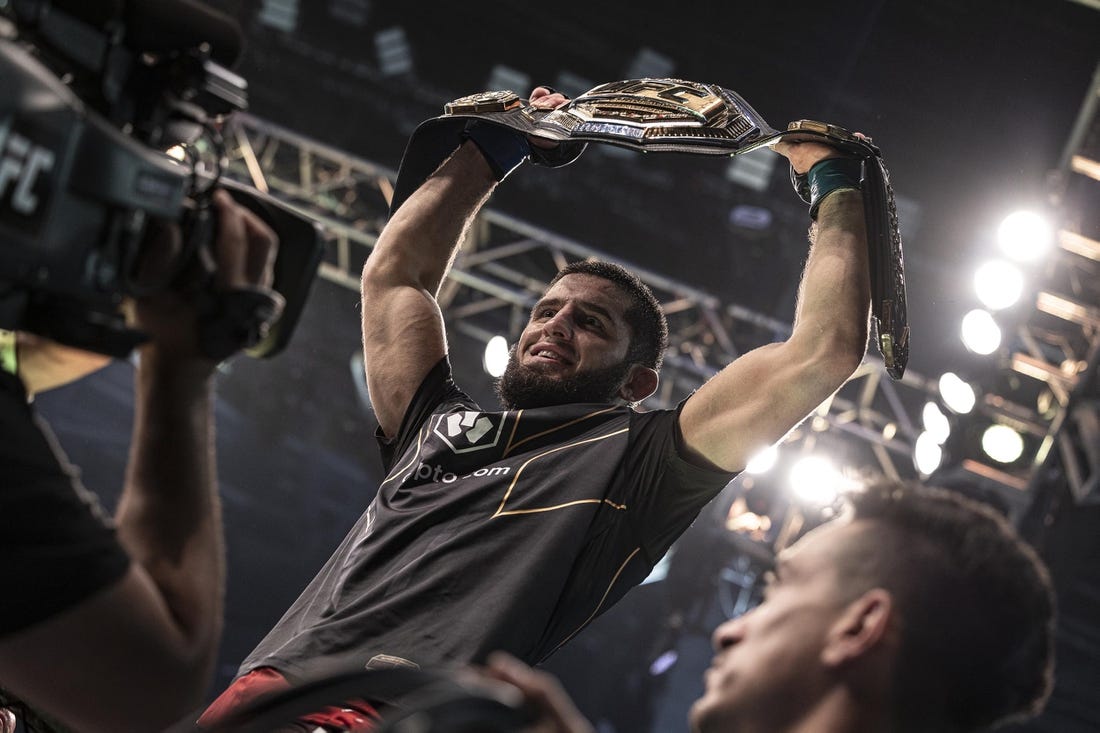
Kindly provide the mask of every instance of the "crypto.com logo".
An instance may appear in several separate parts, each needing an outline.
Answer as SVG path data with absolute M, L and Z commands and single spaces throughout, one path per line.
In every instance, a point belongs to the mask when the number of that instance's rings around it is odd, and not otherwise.
M 439 437 L 457 454 L 466 453 L 491 448 L 497 445 L 502 432 L 504 421 L 504 414 L 487 415 L 479 412 L 464 411 L 444 415 L 434 429 L 435 434 Z

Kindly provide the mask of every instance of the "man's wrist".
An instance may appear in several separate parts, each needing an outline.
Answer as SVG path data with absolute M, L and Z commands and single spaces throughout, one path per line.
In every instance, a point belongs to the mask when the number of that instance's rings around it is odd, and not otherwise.
M 822 202 L 831 195 L 840 191 L 861 191 L 862 161 L 857 158 L 828 158 L 813 165 L 806 175 L 810 201 L 810 218 L 816 220 Z
M 503 127 L 474 120 L 467 125 L 462 137 L 473 142 L 489 165 L 496 180 L 501 181 L 524 162 L 530 154 L 530 145 L 523 135 Z
M 153 341 L 143 345 L 137 352 L 137 370 L 142 377 L 152 382 L 183 385 L 190 384 L 201 386 L 206 383 L 212 384 L 217 371 L 219 362 L 191 349 L 180 349 Z

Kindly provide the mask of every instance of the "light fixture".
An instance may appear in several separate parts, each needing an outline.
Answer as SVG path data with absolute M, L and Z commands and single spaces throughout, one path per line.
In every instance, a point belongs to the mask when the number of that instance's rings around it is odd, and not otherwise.
M 976 270 L 974 278 L 974 288 L 979 299 L 989 310 L 999 310 L 1010 307 L 1019 301 L 1024 287 L 1024 277 L 1019 267 L 1003 260 L 992 260 L 982 265 Z
M 525 97 L 531 86 L 531 78 L 529 74 L 504 64 L 497 64 L 492 67 L 486 88 L 491 91 L 501 91 L 510 90 Z
M 673 76 L 675 62 L 669 57 L 649 47 L 643 47 L 636 54 L 628 67 L 624 78 L 631 79 L 654 78 L 665 78 Z
M 1007 464 L 1012 463 L 1019 459 L 1023 452 L 1024 442 L 1020 434 L 1009 426 L 1000 424 L 993 424 L 983 432 L 981 440 L 982 449 L 988 457 L 1000 463 Z
M 507 366 L 509 358 L 509 347 L 506 338 L 500 335 L 495 335 L 487 341 L 483 359 L 483 366 L 486 372 L 493 378 L 498 378 L 503 375 Z
M 914 465 L 923 476 L 927 476 L 934 472 L 940 465 L 943 459 L 943 448 L 929 432 L 925 431 L 920 434 L 914 443 Z
M 730 162 L 726 170 L 726 179 L 755 191 L 762 192 L 767 190 L 771 182 L 778 157 L 770 150 L 761 149 L 750 153 L 735 156 Z
M 596 85 L 592 80 L 567 70 L 560 70 L 555 78 L 554 84 L 554 88 L 561 92 L 568 97 L 573 98 L 577 97 L 591 89 Z
M 976 394 L 973 387 L 953 372 L 945 372 L 939 379 L 938 384 L 940 395 L 947 407 L 957 414 L 968 414 L 976 404 Z
M 287 33 L 293 33 L 297 27 L 299 12 L 299 0 L 263 0 L 258 16 L 259 23 Z
M 674 649 L 670 649 L 659 655 L 651 664 L 649 670 L 651 676 L 660 676 L 669 670 L 678 660 L 678 652 Z
M 357 350 L 351 354 L 349 361 L 350 373 L 356 393 L 362 407 L 369 412 L 373 412 L 373 405 L 370 397 L 365 368 L 364 356 L 362 350 Z
M 832 505 L 837 500 L 843 479 L 839 471 L 829 459 L 816 455 L 810 455 L 799 459 L 790 470 L 791 491 L 802 502 L 811 506 L 824 507 Z
M 972 352 L 982 355 L 992 354 L 1001 344 L 1001 331 L 991 314 L 984 310 L 976 309 L 964 315 L 961 326 L 961 337 L 965 346 Z
M 338 22 L 358 28 L 362 28 L 366 26 L 370 14 L 371 6 L 370 0 L 329 0 L 329 12 Z
M 951 429 L 950 423 L 948 419 L 939 408 L 935 402 L 928 401 L 924 406 L 922 413 L 922 421 L 925 431 L 922 435 L 927 435 L 939 445 L 945 443 L 950 435 Z
M 1021 262 L 1033 262 L 1044 256 L 1051 248 L 1053 241 L 1053 229 L 1046 219 L 1034 211 L 1021 210 L 1008 215 L 998 228 L 997 237 L 999 247 L 1010 257 Z
M 374 35 L 375 49 L 380 71 L 384 76 L 397 76 L 411 73 L 413 69 L 413 59 L 409 42 L 404 28 L 398 26 L 379 31 Z
M 745 204 L 735 205 L 729 212 L 729 223 L 738 230 L 747 230 L 753 232 L 762 232 L 767 230 L 772 226 L 774 218 L 773 212 L 769 208 Z
M 752 474 L 761 474 L 770 470 L 775 464 L 778 458 L 778 449 L 776 445 L 771 445 L 755 453 L 748 461 L 745 468 L 746 472 Z

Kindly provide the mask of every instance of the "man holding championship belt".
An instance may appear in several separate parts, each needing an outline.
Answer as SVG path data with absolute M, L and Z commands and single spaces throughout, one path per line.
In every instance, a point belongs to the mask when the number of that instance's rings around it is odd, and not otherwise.
M 467 97 L 441 121 L 454 136 L 417 134 L 405 154 L 390 220 L 364 268 L 362 281 L 364 365 L 388 473 L 373 501 L 321 572 L 243 664 L 238 678 L 199 721 L 214 727 L 261 694 L 354 668 L 462 666 L 502 649 L 534 665 L 547 657 L 644 579 L 673 542 L 756 451 L 777 442 L 849 379 L 865 355 L 871 289 L 863 179 L 867 175 L 864 139 L 809 133 L 789 139 L 746 132 L 728 112 L 736 96 L 724 89 L 717 102 L 671 89 L 681 81 L 643 79 L 613 102 L 629 116 L 653 118 L 646 102 L 706 118 L 726 128 L 659 128 L 659 134 L 721 147 L 726 131 L 742 149 L 767 144 L 790 160 L 792 172 L 810 200 L 811 248 L 802 277 L 792 335 L 786 342 L 765 345 L 736 359 L 674 409 L 641 412 L 635 406 L 656 391 L 668 328 L 656 298 L 640 280 L 617 264 L 588 261 L 571 263 L 558 274 L 533 309 L 498 386 L 502 409 L 480 407 L 452 382 L 443 317 L 435 298 L 469 226 L 500 181 L 527 159 L 554 167 L 577 157 L 587 141 L 623 142 L 598 135 L 637 135 L 632 121 L 585 127 L 597 114 L 545 87 L 537 87 L 527 102 L 487 95 L 488 115 Z M 400 704 L 400 700 L 367 692 L 372 699 L 305 717 L 294 730 L 369 730 L 377 704 Z M 507 107 L 508 125 L 492 116 Z M 574 111 L 572 123 L 558 113 Z

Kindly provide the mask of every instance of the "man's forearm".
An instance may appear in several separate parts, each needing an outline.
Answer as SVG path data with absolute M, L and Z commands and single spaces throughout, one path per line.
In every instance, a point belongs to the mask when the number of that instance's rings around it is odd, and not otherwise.
M 137 375 L 134 431 L 125 486 L 117 514 L 119 541 L 153 579 L 178 627 L 183 648 L 205 664 L 212 659 L 220 632 L 224 577 L 223 545 L 214 453 L 212 364 L 202 359 L 176 359 L 160 354 L 155 347 L 146 347 Z
M 435 295 L 471 224 L 497 183 L 487 162 L 473 142 L 466 142 L 400 207 L 382 233 L 368 261 L 365 277 L 377 278 L 391 285 L 411 285 L 419 287 Z
M 870 295 L 870 286 L 865 223 L 861 193 L 853 191 L 837 191 L 822 202 L 811 236 L 813 243 L 801 284 L 792 339 L 803 341 L 811 348 L 824 349 L 848 357 L 858 365 L 866 345 Z

